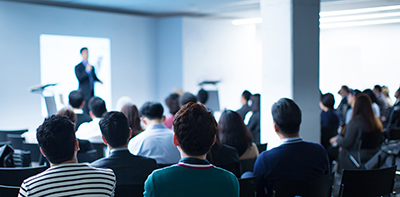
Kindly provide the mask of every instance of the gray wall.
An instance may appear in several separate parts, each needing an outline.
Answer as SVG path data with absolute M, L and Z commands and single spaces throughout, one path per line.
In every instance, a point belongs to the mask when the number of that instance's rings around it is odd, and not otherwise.
M 64 8 L 0 1 L 0 90 L 1 94 L 0 99 L 0 129 L 28 128 L 34 130 L 42 122 L 41 109 L 41 95 L 30 93 L 27 88 L 40 83 L 40 61 L 39 38 L 40 34 L 51 34 L 110 38 L 111 43 L 112 106 L 108 104 L 107 108 L 112 109 L 120 96 L 129 96 L 138 107 L 146 101 L 154 99 L 156 95 L 154 76 L 156 65 L 156 19 L 145 17 Z

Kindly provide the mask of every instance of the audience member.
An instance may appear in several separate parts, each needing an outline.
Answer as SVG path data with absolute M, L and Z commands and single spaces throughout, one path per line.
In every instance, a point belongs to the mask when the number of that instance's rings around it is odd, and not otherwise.
M 83 108 L 85 105 L 84 95 L 82 92 L 78 91 L 71 91 L 69 95 L 69 103 L 77 117 L 77 120 L 75 126 L 75 131 L 77 131 L 80 125 L 85 122 L 89 122 L 92 120 L 89 115 L 90 114 L 84 113 Z
M 102 138 L 104 142 L 108 147 L 110 151 L 110 155 L 106 158 L 102 158 L 90 164 L 90 166 L 100 168 L 109 168 L 113 170 L 116 176 L 117 182 L 117 187 L 127 185 L 131 186 L 135 188 L 133 192 L 141 194 L 143 193 L 144 183 L 148 176 L 154 170 L 158 167 L 154 159 L 133 155 L 128 151 L 127 145 L 132 132 L 128 125 L 128 121 L 124 114 L 120 112 L 110 112 L 105 114 L 99 123 L 102 134 Z
M 382 87 L 379 85 L 375 85 L 372 91 L 376 98 L 376 103 L 378 104 L 380 111 L 381 116 L 387 117 L 388 115 L 388 105 L 386 104 L 386 100 L 382 92 Z
M 320 142 L 324 147 L 327 151 L 330 161 L 331 162 L 336 159 L 338 154 L 338 150 L 336 147 L 332 147 L 329 141 L 332 137 L 336 136 L 339 126 L 339 117 L 333 109 L 334 105 L 335 102 L 334 97 L 331 93 L 327 93 L 327 94 L 322 95 L 320 103 L 321 113 L 320 112 L 321 126 L 321 135 Z
M 207 90 L 206 92 L 203 88 L 199 90 L 197 96 L 198 101 L 202 104 L 205 105 L 208 99 L 208 95 Z
M 252 100 L 251 109 L 252 113 L 253 113 L 249 121 L 247 126 L 251 133 L 253 138 L 253 142 L 257 143 L 255 144 L 260 144 L 260 94 L 255 94 L 251 96 L 251 102 Z
M 348 95 L 347 99 L 348 103 L 348 104 L 352 107 L 348 109 L 346 113 L 345 124 L 346 126 L 350 121 L 353 113 L 353 109 L 355 101 L 357 95 L 361 93 L 362 92 L 357 89 L 353 90 L 351 90 L 351 91 Z
M 393 103 L 389 95 L 389 91 L 388 87 L 384 86 L 382 86 L 382 94 L 384 97 L 386 104 L 389 108 L 392 107 L 393 107 Z
M 355 166 L 349 157 L 349 154 L 356 155 L 360 146 L 362 134 L 365 132 L 383 132 L 383 127 L 378 117 L 375 116 L 373 110 L 371 106 L 371 100 L 369 96 L 365 94 L 359 94 L 356 99 L 354 105 L 353 109 L 354 109 L 351 120 L 347 126 L 344 131 L 344 135 L 338 135 L 334 137 L 330 140 L 331 144 L 341 147 L 338 160 L 339 162 L 338 173 L 341 173 L 342 169 L 357 169 L 356 164 Z M 379 146 L 374 149 L 361 149 L 360 154 L 361 161 L 357 161 L 359 164 L 364 163 L 372 157 L 379 149 Z
M 210 164 L 206 159 L 206 155 L 210 150 L 211 146 L 215 143 L 217 131 L 217 124 L 212 114 L 202 105 L 194 103 L 189 103 L 181 108 L 176 115 L 173 124 L 174 132 L 173 143 L 177 146 L 182 158 L 178 164 L 155 171 L 149 176 L 145 183 L 144 197 L 155 196 L 201 196 L 230 197 L 239 196 L 239 186 L 238 181 L 233 174 Z
M 137 155 L 144 156 L 152 158 L 156 160 L 158 164 L 171 164 L 176 163 L 180 160 L 180 155 L 178 149 L 174 146 L 173 141 L 173 131 L 165 127 L 163 123 L 165 118 L 163 115 L 164 110 L 160 103 L 150 102 L 146 102 L 140 109 L 141 118 L 146 127 L 144 131 L 131 139 L 128 145 L 129 150 L 132 154 Z
M 301 117 L 301 111 L 294 101 L 286 98 L 283 98 L 272 105 L 272 115 L 274 123 L 274 130 L 281 139 L 283 144 L 268 151 L 262 152 L 257 159 L 254 166 L 254 173 L 257 177 L 257 196 L 265 196 L 266 192 L 271 192 L 274 181 L 281 180 L 306 181 L 315 179 L 329 173 L 329 161 L 325 149 L 319 144 L 303 141 L 299 134 L 299 130 L 302 118 Z
M 136 106 L 136 105 L 131 104 L 127 104 L 122 107 L 121 112 L 127 117 L 129 126 L 132 130 L 132 135 L 129 137 L 131 138 L 142 132 L 143 130 L 140 123 L 140 117 L 139 112 Z
M 113 196 L 115 185 L 115 176 L 111 169 L 98 169 L 90 167 L 86 164 L 77 163 L 76 155 L 79 149 L 79 145 L 75 135 L 74 124 L 66 116 L 58 115 L 54 115 L 45 119 L 42 125 L 37 128 L 37 138 L 41 153 L 50 161 L 51 167 L 45 171 L 29 178 L 23 181 L 19 192 L 19 196 L 87 196 L 91 195 L 100 196 Z
M 169 109 L 170 114 L 171 114 L 164 122 L 164 124 L 167 128 L 172 129 L 172 125 L 174 117 L 174 116 L 179 109 L 180 109 L 179 102 L 179 95 L 176 93 L 172 93 L 165 99 L 165 103 L 166 103 Z
M 197 97 L 192 94 L 188 92 L 186 92 L 181 96 L 179 98 L 179 103 L 180 107 L 190 102 L 194 102 L 196 103 L 198 102 Z
M 231 146 L 237 149 L 240 159 L 250 159 L 255 158 L 259 155 L 259 151 L 255 143 L 252 142 L 252 138 L 251 134 L 247 128 L 244 124 L 242 119 L 240 115 L 236 112 L 229 110 L 225 110 L 221 115 L 218 125 L 219 129 L 219 136 L 221 143 Z
M 236 149 L 236 148 L 221 143 L 219 139 L 219 138 L 218 134 L 216 137 L 216 141 L 207 155 L 206 159 L 211 163 L 214 165 L 229 171 L 231 172 L 238 177 L 242 176 L 241 175 L 241 172 L 239 155 Z
M 251 95 L 251 93 L 247 90 L 246 90 L 242 93 L 241 98 L 242 107 L 240 109 L 236 111 L 242 118 L 244 120 L 246 116 L 246 115 L 251 109 L 248 103 L 250 99 Z
M 89 114 L 93 121 L 85 123 L 82 123 L 76 133 L 77 138 L 82 139 L 86 139 L 90 141 L 90 142 L 103 143 L 102 139 L 101 138 L 101 132 L 99 126 L 99 122 L 102 116 L 107 112 L 106 107 L 104 100 L 98 97 L 92 97 L 89 101 Z
M 369 96 L 372 102 L 372 104 L 371 105 L 375 115 L 379 118 L 380 116 L 381 118 L 381 114 L 379 105 L 376 103 L 378 102 L 376 97 L 374 93 L 373 93 L 371 89 L 366 89 L 361 93 L 363 93 Z
M 395 106 L 399 105 L 400 103 L 400 88 L 398 89 L 397 89 L 394 96 L 396 99 L 394 105 Z
M 348 104 L 347 98 L 350 92 L 350 90 L 347 85 L 343 85 L 339 91 L 338 94 L 340 94 L 342 98 L 342 99 L 339 105 L 336 110 L 337 114 L 338 114 L 340 119 L 339 126 L 344 126 L 345 124 L 345 119 L 347 110 L 352 107 Z

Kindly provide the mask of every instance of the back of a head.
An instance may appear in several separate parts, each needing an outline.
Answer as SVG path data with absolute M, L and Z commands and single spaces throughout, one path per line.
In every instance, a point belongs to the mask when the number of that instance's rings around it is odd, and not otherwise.
M 197 96 L 195 96 L 192 94 L 188 92 L 186 92 L 181 96 L 179 98 L 179 105 L 182 106 L 190 102 L 192 102 L 196 103 L 198 101 L 196 97 Z
M 348 86 L 344 85 L 340 88 L 343 89 L 345 92 L 350 93 L 350 90 Z
M 370 98 L 372 102 L 373 103 L 377 103 L 377 99 L 375 95 L 371 89 L 366 89 L 361 93 L 367 94 Z
M 352 119 L 356 117 L 361 117 L 364 121 L 367 125 L 368 124 L 370 129 L 374 130 L 377 128 L 375 118 L 376 120 L 375 115 L 371 105 L 372 104 L 371 100 L 369 96 L 363 93 L 361 94 L 359 94 L 356 98 L 353 111 Z
M 65 107 L 63 108 L 56 113 L 60 115 L 66 116 L 70 119 L 69 120 L 75 124 L 77 120 L 77 116 L 74 112 L 70 107 Z
M 274 103 L 271 110 L 272 114 L 273 120 L 278 127 L 281 132 L 285 134 L 290 135 L 295 134 L 299 132 L 300 126 L 302 119 L 301 115 L 301 111 L 297 104 L 292 100 L 287 98 L 283 98 Z
M 382 87 L 379 85 L 375 85 L 374 88 L 376 90 L 379 92 L 382 92 Z
M 109 145 L 114 148 L 125 146 L 128 142 L 129 137 L 129 130 L 128 121 L 124 114 L 120 112 L 113 111 L 113 112 L 106 113 L 99 123 L 101 132 L 103 136 L 106 140 Z
M 350 92 L 351 95 L 356 96 L 362 93 L 360 90 L 356 89 L 352 90 Z
M 247 90 L 245 90 L 246 91 L 243 91 L 242 95 L 248 102 L 250 99 L 252 94 Z
M 74 125 L 66 116 L 58 115 L 53 115 L 50 117 L 45 119 L 43 123 L 37 129 L 36 137 L 39 145 L 42 149 L 48 160 L 53 164 L 57 164 L 71 160 L 74 156 L 75 148 L 75 141 L 76 141 Z
M 98 118 L 102 117 L 106 112 L 106 106 L 104 100 L 98 97 L 92 97 L 89 101 L 89 109 L 93 114 L 95 116 Z
M 256 112 L 260 111 L 260 94 L 255 94 L 251 96 L 251 110 L 253 113 Z
M 187 155 L 192 156 L 200 156 L 208 153 L 212 146 L 218 130 L 216 122 L 212 113 L 208 110 L 203 105 L 191 102 L 182 107 L 176 114 L 173 122 L 174 132 L 181 148 Z
M 138 109 L 137 109 L 136 105 L 131 104 L 127 104 L 122 107 L 121 111 L 126 117 L 128 121 L 128 125 L 132 128 L 133 132 L 136 131 L 142 131 L 142 128 L 140 124 L 140 117 Z
M 204 104 L 206 103 L 208 99 L 208 95 L 207 91 L 203 90 L 205 89 L 200 89 L 197 95 L 197 98 L 200 103 Z
M 156 102 L 146 102 L 145 105 L 144 103 L 140 109 L 140 115 L 147 118 L 151 120 L 160 119 L 162 119 L 164 111 L 162 106 L 160 103 Z
M 173 93 L 171 94 L 165 99 L 165 103 L 166 103 L 169 109 L 170 114 L 175 115 L 176 112 L 180 109 L 179 102 L 179 95 L 177 93 Z
M 81 105 L 84 100 L 84 94 L 80 91 L 72 91 L 71 93 L 70 91 L 69 97 L 69 101 L 70 105 L 74 108 L 80 108 Z
M 321 99 L 321 103 L 326 107 L 330 109 L 333 109 L 335 102 L 333 94 L 329 93 L 322 95 Z

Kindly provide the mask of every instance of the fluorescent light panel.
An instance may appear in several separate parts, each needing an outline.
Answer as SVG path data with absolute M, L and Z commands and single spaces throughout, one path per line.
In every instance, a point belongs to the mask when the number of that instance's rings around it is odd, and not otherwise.
M 325 29 L 332 28 L 349 27 L 361 26 L 372 25 L 382 24 L 399 23 L 400 21 L 400 19 L 387 19 L 385 20 L 379 20 L 361 21 L 352 22 L 340 23 L 320 24 L 320 28 Z
M 357 9 L 345 10 L 337 11 L 321 12 L 320 15 L 322 17 L 335 16 L 346 15 L 355 14 L 359 14 L 373 12 L 384 11 L 395 10 L 400 9 L 400 5 L 396 5 L 394 6 L 387 6 L 381 7 L 365 8 Z
M 375 14 L 357 15 L 351 16 L 333 17 L 321 17 L 320 20 L 321 23 L 338 22 L 353 21 L 357 20 L 374 19 L 390 17 L 393 17 L 400 16 L 400 12 L 394 12 L 390 13 Z

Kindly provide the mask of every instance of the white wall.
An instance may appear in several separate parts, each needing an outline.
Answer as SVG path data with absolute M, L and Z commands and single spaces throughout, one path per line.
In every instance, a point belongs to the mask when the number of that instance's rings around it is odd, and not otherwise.
M 148 100 L 154 99 L 156 94 L 154 76 L 155 70 L 156 36 L 156 19 L 136 16 L 65 8 L 0 1 L 0 67 L 2 71 L 0 75 L 0 110 L 0 129 L 28 128 L 33 131 L 43 120 L 40 111 L 41 99 L 40 95 L 30 93 L 27 88 L 40 83 L 40 61 L 39 38 L 40 34 L 52 34 L 109 38 L 111 42 L 111 55 L 112 103 L 107 103 L 108 109 L 112 109 L 120 96 L 128 96 L 132 98 L 133 102 L 139 106 Z
M 348 85 L 349 87 L 362 90 L 368 88 L 372 89 L 375 84 L 385 85 L 389 87 L 390 95 L 394 102 L 393 96 L 400 84 L 400 79 L 399 75 L 400 69 L 400 23 L 395 24 L 375 25 L 368 26 L 328 29 L 321 29 L 320 46 L 320 87 L 323 93 L 332 92 L 336 97 L 336 104 L 338 105 L 341 98 L 337 93 L 342 85 Z
M 221 111 L 225 108 L 235 110 L 241 108 L 240 98 L 243 91 L 247 89 L 253 93 L 261 93 L 261 79 L 262 75 L 261 54 L 261 43 L 257 34 L 257 29 L 255 25 L 247 25 L 235 26 L 231 24 L 231 20 L 196 18 L 185 17 L 183 21 L 183 89 L 196 95 L 199 88 L 198 83 L 204 80 L 222 80 L 218 85 Z

